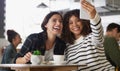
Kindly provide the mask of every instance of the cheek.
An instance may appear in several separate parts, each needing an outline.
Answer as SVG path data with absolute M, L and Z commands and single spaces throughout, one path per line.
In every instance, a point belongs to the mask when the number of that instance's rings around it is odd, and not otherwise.
M 80 30 L 84 29 L 83 28 L 82 24 L 80 27 Z
M 72 25 L 69 25 L 68 27 L 71 32 Z
M 63 29 L 63 25 L 61 23 L 61 29 Z
M 21 42 L 21 38 L 17 37 L 19 38 L 16 38 L 17 43 L 18 42 Z
M 80 22 L 77 24 L 81 27 L 79 28 L 83 28 L 83 26 L 81 22 Z
M 52 26 L 53 25 L 47 24 L 45 26 L 46 29 L 50 29 Z

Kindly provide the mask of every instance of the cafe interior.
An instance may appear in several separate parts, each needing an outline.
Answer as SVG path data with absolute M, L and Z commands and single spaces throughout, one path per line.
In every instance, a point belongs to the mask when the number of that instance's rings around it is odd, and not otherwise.
M 3 52 L 3 49 L 10 43 L 7 40 L 6 31 L 9 29 L 13 29 L 21 35 L 22 41 L 23 42 L 24 42 L 27 36 L 32 33 L 37 33 L 42 31 L 41 27 L 41 23 L 43 20 L 44 16 L 46 16 L 46 14 L 52 11 L 59 11 L 63 16 L 65 12 L 66 12 L 73 9 L 81 9 L 80 6 L 80 0 L 0 0 L 0 63 L 1 61 L 2 56 Z M 102 23 L 104 30 L 105 31 L 108 24 L 112 22 L 114 22 L 120 24 L 120 0 L 88 0 L 92 2 L 92 3 L 95 7 L 97 11 L 101 17 L 102 21 Z M 21 48 L 22 44 L 22 43 L 17 46 L 18 52 Z

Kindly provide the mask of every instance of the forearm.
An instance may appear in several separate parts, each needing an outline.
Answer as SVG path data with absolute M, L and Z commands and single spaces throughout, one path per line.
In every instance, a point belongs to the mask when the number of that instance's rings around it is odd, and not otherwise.
M 92 33 L 93 37 L 91 38 L 93 38 L 93 42 L 96 44 L 100 45 L 103 44 L 103 28 L 101 22 L 100 16 L 96 13 L 95 17 L 93 17 L 95 18 L 90 20 L 91 24 Z
M 16 60 L 16 64 L 25 64 L 30 61 L 31 57 L 32 54 L 29 52 L 27 53 L 22 57 L 18 57 Z
M 16 59 L 16 64 L 26 64 L 26 59 L 24 57 L 20 57 Z

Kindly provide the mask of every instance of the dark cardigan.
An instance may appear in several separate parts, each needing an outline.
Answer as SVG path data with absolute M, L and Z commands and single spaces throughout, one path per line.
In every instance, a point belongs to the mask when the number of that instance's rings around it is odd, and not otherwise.
M 45 47 L 45 43 L 47 36 L 46 38 L 46 33 L 44 32 L 40 32 L 42 33 L 32 34 L 29 36 L 28 36 L 23 45 L 19 53 L 16 55 L 14 63 L 15 62 L 16 64 L 16 60 L 18 57 L 22 57 L 28 52 L 33 52 L 35 50 L 40 50 L 42 55 L 46 54 L 45 53 L 45 49 L 46 51 Z M 66 45 L 65 42 L 60 39 L 61 38 L 56 37 L 54 49 L 54 52 L 52 52 L 56 55 L 64 55 L 64 50 L 66 49 Z

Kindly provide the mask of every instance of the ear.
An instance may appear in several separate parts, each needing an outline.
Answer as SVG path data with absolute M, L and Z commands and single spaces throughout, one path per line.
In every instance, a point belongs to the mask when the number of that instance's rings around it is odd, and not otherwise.
M 115 27 L 114 31 L 118 32 L 118 29 L 116 28 Z
M 45 28 L 47 28 L 47 24 L 46 23 Z
M 12 41 L 13 42 L 17 39 L 13 38 Z

